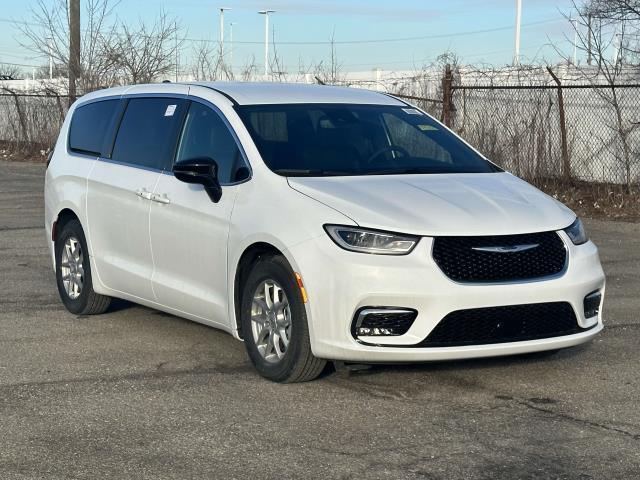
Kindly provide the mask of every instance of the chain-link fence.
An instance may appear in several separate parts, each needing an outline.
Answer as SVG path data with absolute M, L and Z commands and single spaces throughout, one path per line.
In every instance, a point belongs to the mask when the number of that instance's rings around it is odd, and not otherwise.
M 439 80 L 433 78 L 393 84 L 397 96 L 424 109 L 447 123 L 486 156 L 515 174 L 536 183 L 550 179 L 575 180 L 637 187 L 640 183 L 640 85 L 567 85 L 560 87 L 553 85 L 455 85 L 448 69 Z M 46 150 L 53 145 L 67 109 L 68 97 L 51 91 L 32 93 L 16 93 L 5 88 L 0 93 L 0 141 L 2 149 L 31 154 Z
M 5 154 L 30 155 L 49 150 L 54 144 L 67 111 L 68 97 L 50 92 L 23 94 L 4 89 L 0 93 L 0 148 Z
M 629 187 L 640 183 L 640 85 L 618 85 L 614 87 L 598 85 L 570 85 L 559 88 L 554 86 L 454 86 L 451 104 L 442 107 L 451 109 L 451 126 L 473 145 L 491 159 L 518 176 L 531 180 L 555 178 L 625 185 Z

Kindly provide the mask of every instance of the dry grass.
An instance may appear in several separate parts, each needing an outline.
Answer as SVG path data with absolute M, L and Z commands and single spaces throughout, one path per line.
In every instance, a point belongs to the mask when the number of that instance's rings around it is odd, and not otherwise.
M 563 182 L 556 179 L 545 179 L 532 182 L 539 188 L 563 203 L 573 210 L 580 216 L 590 218 L 596 218 L 634 222 L 640 222 L 640 189 L 636 188 L 628 190 L 626 186 L 614 184 L 583 182 L 578 181 L 570 182 Z
M 51 145 L 38 143 L 30 143 L 10 141 L 0 141 L 0 160 L 3 160 L 19 162 L 45 162 L 51 149 Z

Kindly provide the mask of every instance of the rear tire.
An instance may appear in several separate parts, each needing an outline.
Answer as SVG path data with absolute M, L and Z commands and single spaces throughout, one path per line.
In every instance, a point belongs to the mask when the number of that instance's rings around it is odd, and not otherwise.
M 241 322 L 245 346 L 251 361 L 258 372 L 267 379 L 282 383 L 293 383 L 309 381 L 317 378 L 326 366 L 326 361 L 315 357 L 311 350 L 306 312 L 302 296 L 293 272 L 285 258 L 281 256 L 269 256 L 260 259 L 253 267 L 243 287 L 241 306 Z
M 111 297 L 100 295 L 93 290 L 90 260 L 85 236 L 81 224 L 77 219 L 72 219 L 65 224 L 56 239 L 54 248 L 56 268 L 56 277 L 59 295 L 64 305 L 69 312 L 79 315 L 91 315 L 104 313 L 108 308 L 111 302 Z

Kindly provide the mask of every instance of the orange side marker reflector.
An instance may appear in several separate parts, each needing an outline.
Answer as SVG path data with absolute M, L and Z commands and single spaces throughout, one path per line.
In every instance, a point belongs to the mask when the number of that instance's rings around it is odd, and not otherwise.
M 302 296 L 303 302 L 307 304 L 308 298 L 307 293 L 303 283 L 302 280 L 301 276 L 296 272 L 294 272 L 295 277 Z

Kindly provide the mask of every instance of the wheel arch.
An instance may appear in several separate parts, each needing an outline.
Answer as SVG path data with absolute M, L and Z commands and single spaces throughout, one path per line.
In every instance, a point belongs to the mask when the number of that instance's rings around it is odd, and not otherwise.
M 284 249 L 280 248 L 266 241 L 256 241 L 245 248 L 236 263 L 235 271 L 233 275 L 232 292 L 231 298 L 233 302 L 232 317 L 232 325 L 236 332 L 238 337 L 242 340 L 243 334 L 241 324 L 240 312 L 242 291 L 242 287 L 248 276 L 253 265 L 260 259 L 270 255 L 279 255 L 286 259 L 293 271 L 295 271 L 294 265 Z
M 243 338 L 243 334 L 241 325 L 240 312 L 242 291 L 242 287 L 248 276 L 252 266 L 261 258 L 270 255 L 284 255 L 281 250 L 270 243 L 260 241 L 252 244 L 245 248 L 236 265 L 233 284 L 233 325 L 239 338 Z
M 56 240 L 58 235 L 62 230 L 67 223 L 72 220 L 77 220 L 83 225 L 78 215 L 70 208 L 66 207 L 61 210 L 58 213 L 55 220 L 55 227 L 52 232 L 52 242 Z M 84 231 L 84 225 L 83 228 Z

